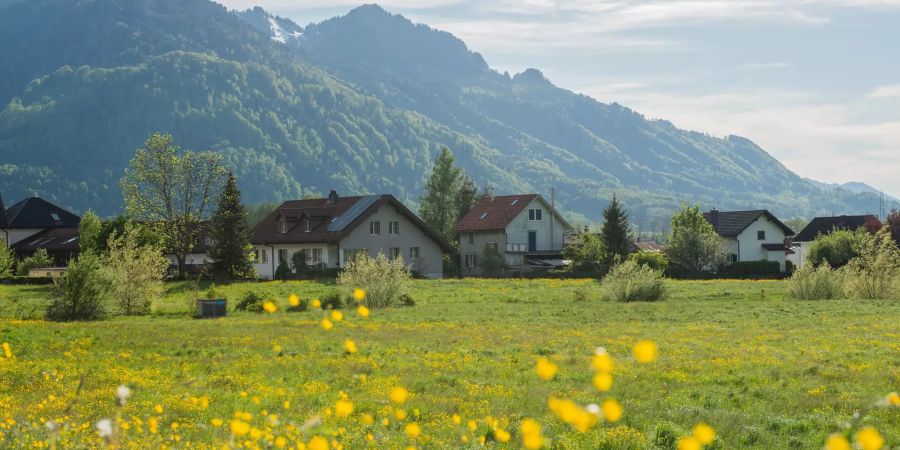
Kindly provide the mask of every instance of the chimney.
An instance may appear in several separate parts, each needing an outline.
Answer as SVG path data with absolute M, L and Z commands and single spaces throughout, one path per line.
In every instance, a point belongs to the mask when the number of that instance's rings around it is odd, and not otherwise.
M 335 205 L 337 204 L 339 197 L 336 190 L 332 189 L 329 193 L 328 199 L 328 203 Z
M 494 188 L 492 185 L 489 189 L 489 198 L 492 202 L 494 199 Z

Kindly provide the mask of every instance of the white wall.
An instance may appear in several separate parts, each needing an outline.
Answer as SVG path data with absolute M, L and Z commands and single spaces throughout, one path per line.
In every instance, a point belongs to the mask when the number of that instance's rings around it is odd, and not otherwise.
M 498 230 L 492 231 L 476 231 L 472 232 L 472 244 L 469 240 L 469 232 L 464 232 L 460 234 L 459 263 L 462 275 L 481 275 L 481 269 L 480 267 L 485 247 L 489 243 L 496 243 L 500 252 L 504 254 L 507 266 L 514 266 L 521 265 L 522 256 L 505 253 L 507 238 L 505 232 Z M 476 255 L 476 267 L 472 268 L 466 266 L 466 254 L 472 254 Z
M 374 257 L 381 253 L 389 255 L 390 248 L 400 248 L 400 254 L 412 269 L 429 278 L 441 278 L 443 274 L 443 253 L 439 245 L 420 228 L 389 204 L 384 204 L 375 212 L 348 234 L 340 243 L 340 251 L 338 255 L 341 267 L 343 267 L 344 249 L 366 249 L 370 256 Z M 373 220 L 380 222 L 380 235 L 370 235 L 370 224 Z M 399 234 L 395 235 L 389 234 L 389 221 L 399 221 Z M 409 256 L 410 247 L 419 247 L 419 259 L 411 260 Z
M 523 244 L 527 247 L 529 231 L 537 231 L 537 251 L 562 251 L 565 231 L 565 226 L 540 199 L 534 198 L 519 215 L 510 222 L 506 229 L 506 239 L 508 244 Z M 542 220 L 529 220 L 529 209 L 542 209 Z
M 761 261 L 763 260 L 779 262 L 781 272 L 786 270 L 786 260 L 784 251 L 770 251 L 762 248 L 762 244 L 784 244 L 785 238 L 783 230 L 773 221 L 764 215 L 759 217 L 756 221 L 746 228 L 737 238 L 739 245 L 738 249 L 739 261 Z M 757 237 L 757 231 L 765 231 L 765 239 L 760 241 Z
M 44 230 L 45 229 L 39 228 L 18 228 L 7 230 L 8 234 L 8 245 L 11 246 L 35 234 Z
M 279 250 L 287 250 L 287 261 L 290 265 L 293 254 L 302 250 L 306 250 L 308 259 L 310 256 L 310 251 L 315 248 L 322 249 L 322 261 L 326 268 L 338 268 L 336 254 L 336 246 L 323 243 L 320 244 L 277 244 L 270 246 L 254 245 L 254 250 L 265 251 L 268 260 L 264 263 L 254 262 L 253 266 L 257 273 L 261 278 L 268 279 L 274 278 L 274 272 L 277 268 L 279 264 L 278 256 Z
M 787 256 L 787 259 L 791 261 L 795 266 L 795 268 L 799 268 L 804 266 L 806 262 L 808 252 L 812 243 L 813 242 L 793 242 L 793 249 L 795 252 L 795 254 Z

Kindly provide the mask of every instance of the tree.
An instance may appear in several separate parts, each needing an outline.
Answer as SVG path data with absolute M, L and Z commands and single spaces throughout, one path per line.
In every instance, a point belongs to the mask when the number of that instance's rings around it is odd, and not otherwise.
M 630 242 L 630 228 L 628 216 L 614 194 L 612 200 L 603 213 L 604 221 L 602 226 L 600 236 L 606 250 L 604 261 L 607 267 L 611 267 L 620 262 L 624 261 L 628 258 Z
M 163 240 L 165 252 L 174 255 L 177 262 L 179 278 L 184 276 L 186 256 L 196 245 L 200 222 L 205 216 L 210 203 L 218 196 L 224 173 L 220 155 L 212 152 L 195 152 L 181 149 L 174 145 L 172 135 L 154 133 L 149 136 L 143 147 L 137 150 L 120 182 L 125 202 L 126 212 L 130 218 L 150 224 L 158 229 Z
M 893 209 L 887 217 L 885 221 L 885 225 L 889 227 L 892 237 L 896 243 L 900 246 L 900 210 Z
M 48 254 L 47 250 L 43 248 L 35 250 L 34 254 L 23 259 L 17 266 L 16 274 L 20 276 L 28 276 L 31 269 L 40 268 L 53 267 L 55 264 L 52 258 Z
M 82 217 L 79 223 L 78 229 L 79 237 L 79 248 L 80 252 L 97 252 L 104 248 L 106 244 L 106 240 L 100 241 L 102 227 L 102 223 L 100 219 L 92 210 L 88 210 Z
M 502 275 L 503 271 L 506 267 L 506 265 L 504 257 L 495 244 L 489 243 L 485 245 L 483 253 L 481 257 L 481 263 L 483 275 L 490 277 L 494 277 Z
M 233 279 L 242 279 L 254 277 L 255 272 L 251 260 L 252 249 L 246 211 L 241 202 L 241 194 L 237 187 L 233 174 L 229 171 L 226 181 L 225 186 L 219 199 L 217 208 L 211 219 L 211 226 L 209 234 L 212 244 L 209 250 L 209 255 L 212 260 L 212 272 L 217 276 Z
M 13 250 L 5 245 L 5 243 L 0 243 L 0 277 L 6 277 L 11 275 L 13 267 L 15 263 L 15 256 Z
M 297 275 L 303 275 L 307 272 L 308 268 L 307 261 L 307 255 L 305 250 L 300 250 L 293 253 L 291 259 L 292 267 L 294 271 Z
M 465 175 L 459 189 L 456 194 L 455 203 L 457 208 L 456 215 L 456 220 L 454 221 L 454 225 L 474 207 L 480 198 L 478 194 L 478 188 L 471 178 Z
M 722 239 L 715 231 L 712 225 L 704 218 L 699 205 L 692 206 L 682 205 L 681 209 L 672 218 L 672 227 L 667 254 L 672 267 L 676 272 L 686 275 L 694 275 L 704 271 L 715 270 L 722 264 L 724 255 Z
M 163 256 L 161 247 L 156 245 L 140 245 L 140 231 L 133 226 L 128 226 L 123 234 L 113 234 L 108 241 L 108 247 L 109 255 L 107 261 L 108 278 L 110 283 L 110 294 L 116 305 L 119 313 L 127 315 L 140 315 L 149 313 L 152 301 L 161 297 L 163 290 L 163 275 L 170 262 Z
M 795 217 L 784 221 L 784 224 L 788 226 L 792 230 L 796 233 L 798 233 L 802 230 L 808 225 L 808 221 L 801 217 Z
M 104 318 L 106 312 L 106 304 L 109 297 L 110 285 L 107 275 L 104 258 L 92 252 L 80 253 L 77 258 L 70 261 L 65 275 L 55 281 L 55 298 L 52 304 L 47 309 L 47 319 L 56 321 L 93 320 Z
M 144 224 L 136 223 L 124 215 L 118 215 L 112 219 L 102 220 L 99 233 L 96 239 L 96 251 L 104 255 L 108 254 L 108 249 L 107 244 L 109 240 L 114 234 L 121 235 L 125 233 L 126 228 L 131 228 L 137 231 L 139 246 L 153 245 L 160 246 L 164 244 L 157 227 L 152 227 Z
M 892 298 L 898 295 L 897 289 L 900 285 L 900 250 L 892 237 L 889 227 L 883 227 L 877 234 L 863 233 L 859 255 L 851 260 L 845 268 L 846 278 L 845 290 L 848 297 L 868 299 L 883 299 Z
M 834 268 L 839 268 L 844 266 L 851 260 L 860 255 L 862 244 L 868 232 L 862 227 L 855 230 L 841 229 L 837 229 L 826 235 L 819 235 L 810 245 L 807 251 L 806 261 L 813 266 L 818 266 L 825 263 Z
M 448 148 L 444 147 L 436 159 L 432 172 L 426 184 L 425 192 L 420 199 L 420 214 L 427 225 L 447 241 L 452 241 L 454 228 L 459 218 L 459 207 L 457 203 L 458 195 L 463 182 L 462 170 L 455 166 L 454 156 Z
M 579 275 L 586 275 L 598 278 L 602 277 L 609 268 L 604 262 L 606 259 L 606 251 L 603 242 L 600 237 L 593 233 L 586 232 L 581 234 L 578 242 L 572 245 L 566 246 L 563 252 L 564 258 L 571 261 L 570 270 Z

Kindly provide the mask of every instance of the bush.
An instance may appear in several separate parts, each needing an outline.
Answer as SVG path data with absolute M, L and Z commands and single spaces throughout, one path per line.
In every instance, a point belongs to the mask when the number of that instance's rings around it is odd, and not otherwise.
M 15 262 L 15 258 L 14 253 L 12 249 L 2 244 L 0 247 L 0 277 L 9 277 L 12 273 L 12 268 Z
M 498 249 L 496 244 L 489 244 L 491 243 L 485 245 L 481 259 L 482 272 L 482 276 L 493 277 L 501 276 L 506 266 L 504 256 Z
M 844 287 L 847 296 L 852 298 L 875 299 L 884 299 L 896 297 L 900 288 L 900 251 L 893 239 L 888 226 L 884 228 L 874 235 L 867 234 L 863 237 L 860 247 L 860 254 L 849 262 L 845 268 L 846 280 Z
M 581 234 L 577 242 L 572 245 L 566 246 L 563 252 L 564 258 L 572 261 L 569 270 L 573 275 L 599 278 L 605 274 L 608 268 L 604 263 L 606 259 L 606 249 L 601 239 L 595 234 L 586 232 Z
M 614 267 L 601 283 L 601 290 L 607 299 L 624 302 L 641 301 L 657 301 L 664 300 L 666 296 L 665 281 L 661 271 L 653 269 L 646 265 L 640 265 L 634 261 L 629 260 Z
M 56 283 L 56 297 L 47 310 L 47 319 L 55 321 L 94 320 L 103 318 L 106 313 L 106 303 L 109 293 L 109 281 L 104 266 L 105 261 L 99 255 L 89 252 L 80 255 L 77 259 L 70 261 L 66 274 L 58 279 Z
M 341 309 L 344 304 L 341 293 L 334 292 L 326 295 L 320 299 L 322 309 Z
M 346 296 L 350 296 L 355 289 L 360 288 L 366 292 L 366 298 L 362 301 L 368 308 L 381 308 L 395 306 L 399 303 L 401 296 L 407 293 L 410 276 L 408 268 L 401 259 L 392 260 L 380 253 L 377 258 L 370 258 L 366 253 L 361 253 L 348 263 L 338 279 L 338 283 Z
M 843 292 L 843 283 L 841 271 L 836 270 L 826 263 L 816 267 L 809 263 L 801 268 L 796 270 L 789 280 L 789 296 L 795 299 L 802 300 L 822 300 L 839 298 Z
M 776 261 L 769 261 L 762 260 L 758 261 L 744 261 L 731 263 L 725 267 L 724 272 L 728 274 L 737 275 L 776 275 L 781 273 L 780 264 Z
M 111 284 L 111 296 L 119 313 L 127 315 L 143 315 L 149 313 L 152 302 L 162 296 L 164 290 L 163 279 L 169 261 L 163 256 L 161 247 L 152 244 L 146 245 L 140 245 L 139 231 L 131 226 L 127 226 L 122 234 L 114 233 L 110 236 L 108 243 L 109 256 L 106 266 Z
M 292 277 L 292 272 L 287 262 L 282 260 L 277 267 L 274 276 L 275 279 L 280 280 L 286 280 Z
M 400 306 L 407 307 L 411 307 L 416 305 L 415 301 L 411 296 L 407 294 L 404 294 L 400 296 Z
M 852 259 L 859 256 L 863 239 L 869 234 L 861 228 L 853 231 L 845 229 L 835 230 L 827 235 L 817 237 L 810 246 L 807 252 L 807 262 L 816 266 L 826 262 L 833 268 L 839 268 L 844 266 Z
M 263 310 L 262 306 L 264 302 L 264 298 L 258 291 L 249 291 L 244 296 L 235 306 L 235 311 L 262 312 Z
M 646 265 L 651 268 L 665 273 L 668 267 L 669 263 L 668 259 L 665 254 L 660 252 L 646 251 L 639 251 L 630 255 L 629 259 L 635 261 L 636 263 Z
M 23 259 L 17 266 L 16 273 L 19 276 L 28 276 L 31 269 L 53 267 L 55 264 L 53 260 L 49 256 L 46 250 L 42 248 L 35 251 L 35 253 L 30 256 Z

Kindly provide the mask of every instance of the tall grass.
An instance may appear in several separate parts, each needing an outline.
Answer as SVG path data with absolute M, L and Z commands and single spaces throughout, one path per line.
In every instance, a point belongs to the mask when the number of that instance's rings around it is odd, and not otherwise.
M 610 300 L 622 302 L 647 301 L 657 301 L 664 300 L 667 295 L 665 281 L 661 270 L 656 270 L 644 264 L 640 264 L 633 260 L 628 260 L 614 267 L 610 273 L 602 280 L 601 287 L 604 297 Z

